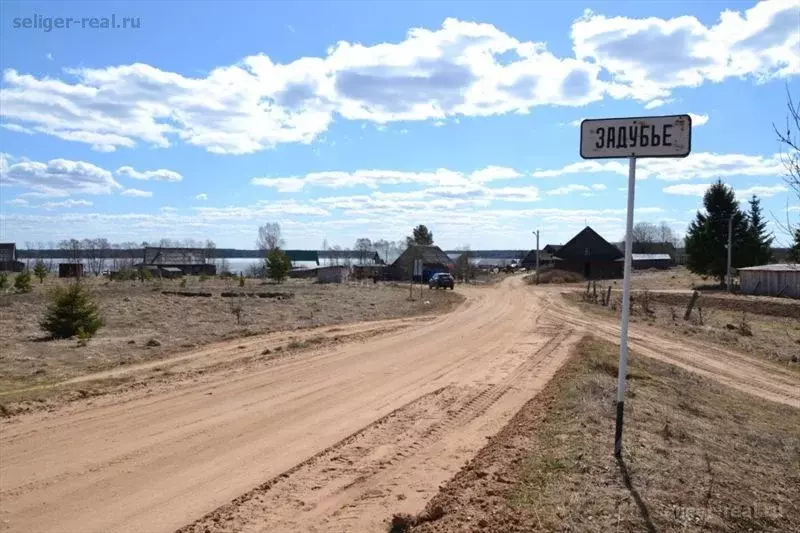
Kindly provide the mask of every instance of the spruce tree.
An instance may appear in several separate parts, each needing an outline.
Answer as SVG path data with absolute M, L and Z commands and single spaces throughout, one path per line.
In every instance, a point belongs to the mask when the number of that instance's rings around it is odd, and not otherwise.
M 796 263 L 800 263 L 800 226 L 794 230 L 794 241 L 793 245 L 790 250 L 789 255 L 789 261 Z
M 769 263 L 772 259 L 772 250 L 771 245 L 774 240 L 774 236 L 767 231 L 767 223 L 763 217 L 760 201 L 757 196 L 753 195 L 749 202 L 750 209 L 747 215 L 748 229 L 748 237 L 746 247 L 747 253 L 741 264 L 737 264 L 737 267 L 741 267 L 763 265 Z
M 747 256 L 748 228 L 747 216 L 741 211 L 732 188 L 719 181 L 711 185 L 704 195 L 703 202 L 705 213 L 699 212 L 688 228 L 686 238 L 687 267 L 694 273 L 714 276 L 723 284 L 727 271 L 728 220 L 733 219 L 732 258 L 732 267 L 742 266 Z

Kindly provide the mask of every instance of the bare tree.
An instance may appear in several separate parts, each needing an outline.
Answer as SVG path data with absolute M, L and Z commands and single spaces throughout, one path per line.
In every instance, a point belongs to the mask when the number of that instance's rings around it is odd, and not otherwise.
M 76 239 L 60 240 L 59 246 L 60 250 L 64 253 L 64 257 L 68 260 L 69 263 L 81 263 L 83 258 L 82 243 Z
M 258 228 L 258 237 L 256 243 L 259 250 L 268 251 L 278 248 L 283 248 L 286 242 L 282 239 L 280 224 L 276 222 L 269 222 Z
M 800 101 L 795 103 L 787 85 L 787 112 L 785 131 L 781 131 L 774 123 L 773 127 L 779 142 L 783 147 L 782 161 L 787 172 L 785 179 L 786 183 L 791 187 L 800 199 Z
M 370 252 L 374 250 L 373 245 L 370 239 L 366 238 L 360 238 L 356 240 L 354 248 L 358 252 L 359 262 L 364 265 Z

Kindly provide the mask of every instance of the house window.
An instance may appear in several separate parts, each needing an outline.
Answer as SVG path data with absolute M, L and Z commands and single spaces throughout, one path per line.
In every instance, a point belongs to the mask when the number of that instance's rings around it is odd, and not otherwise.
M 585 256 L 589 256 L 590 254 L 590 250 L 587 246 L 585 249 Z

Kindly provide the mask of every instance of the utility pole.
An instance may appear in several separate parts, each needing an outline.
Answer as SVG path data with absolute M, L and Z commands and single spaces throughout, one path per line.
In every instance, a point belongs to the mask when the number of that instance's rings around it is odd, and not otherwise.
M 730 215 L 728 222 L 728 233 L 727 256 L 727 291 L 732 293 L 732 241 L 733 219 L 733 215 Z
M 539 263 L 539 253 L 540 255 L 539 246 L 539 230 L 535 230 L 537 231 L 533 232 L 536 236 L 536 283 L 538 286 L 539 282 L 539 272 L 540 268 Z

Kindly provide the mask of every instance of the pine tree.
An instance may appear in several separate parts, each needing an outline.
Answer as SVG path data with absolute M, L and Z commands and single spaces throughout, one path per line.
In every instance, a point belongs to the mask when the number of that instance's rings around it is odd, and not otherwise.
M 76 335 L 86 339 L 94 335 L 103 324 L 98 308 L 85 288 L 79 283 L 74 283 L 65 288 L 57 287 L 52 296 L 52 301 L 40 323 L 41 327 L 55 338 L 69 338 Z
M 741 264 L 737 264 L 737 267 L 741 267 L 763 265 L 769 263 L 772 259 L 772 252 L 771 245 L 774 240 L 774 236 L 767 231 L 767 224 L 763 217 L 759 199 L 754 194 L 749 201 L 750 209 L 747 215 L 747 222 L 748 224 L 746 249 L 748 251 Z
M 45 264 L 40 258 L 36 263 L 34 269 L 34 274 L 39 280 L 42 285 L 44 280 L 47 275 L 47 269 Z
M 694 273 L 714 276 L 723 284 L 727 271 L 728 220 L 733 218 L 732 267 L 742 266 L 748 254 L 747 248 L 748 236 L 748 223 L 746 215 L 741 211 L 732 188 L 719 181 L 711 185 L 704 195 L 703 202 L 705 213 L 698 212 L 695 219 L 688 228 L 686 238 L 687 267 Z
M 291 269 L 291 262 L 287 254 L 278 248 L 274 248 L 268 252 L 266 259 L 267 261 L 267 267 L 268 277 L 280 283 L 287 277 L 289 272 Z
M 800 226 L 794 230 L 794 242 L 789 254 L 789 260 L 795 263 L 800 263 Z

